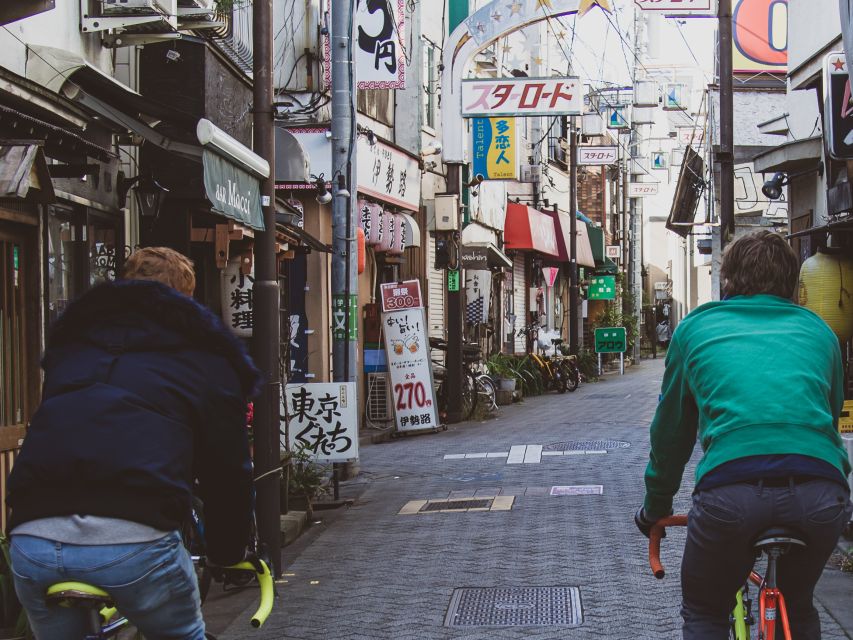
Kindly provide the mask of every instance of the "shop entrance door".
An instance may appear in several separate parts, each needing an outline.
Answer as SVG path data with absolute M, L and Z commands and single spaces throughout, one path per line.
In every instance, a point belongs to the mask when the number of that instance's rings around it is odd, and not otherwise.
M 38 351 L 39 347 L 37 311 L 38 291 L 37 282 L 38 260 L 34 247 L 35 229 L 0 221 L 0 500 L 3 504 L 0 510 L 0 526 L 5 530 L 6 522 L 5 495 L 7 478 L 25 432 L 25 428 L 37 401 L 39 384 L 38 367 Z

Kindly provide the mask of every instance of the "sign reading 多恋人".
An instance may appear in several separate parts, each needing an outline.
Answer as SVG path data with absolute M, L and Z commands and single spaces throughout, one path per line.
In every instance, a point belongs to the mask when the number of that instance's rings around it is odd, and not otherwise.
M 384 341 L 391 387 L 396 427 L 398 431 L 412 431 L 426 429 L 435 429 L 440 426 L 437 410 L 432 377 L 432 367 L 429 354 L 425 314 L 423 306 L 382 313 Z
M 619 259 L 622 254 L 622 248 L 618 245 L 607 245 L 605 254 L 607 258 L 612 259 Z
M 357 163 L 358 191 L 384 202 L 390 203 L 411 211 L 418 211 L 420 207 L 420 197 L 421 173 L 418 159 L 381 142 L 377 141 L 371 145 L 366 136 L 358 136 Z
M 670 11 L 676 13 L 706 12 L 711 10 L 711 0 L 634 0 L 635 4 L 642 10 L 657 11 Z
M 595 353 L 622 353 L 626 351 L 627 344 L 626 341 L 626 329 L 622 327 L 596 328 L 594 334 L 595 348 Z
M 515 119 L 511 117 L 499 117 L 497 118 L 473 118 L 471 123 L 472 137 L 472 156 L 473 172 L 475 176 L 482 175 L 485 180 L 518 180 L 519 174 L 517 131 Z
M 420 281 L 416 280 L 410 280 L 397 283 L 384 283 L 380 285 L 382 302 L 382 311 L 387 312 L 422 307 L 423 305 L 421 295 Z
M 253 294 L 254 272 L 245 275 L 241 269 L 241 258 L 234 258 L 229 260 L 226 267 L 222 272 L 221 280 L 222 286 L 222 316 L 225 323 L 238 336 L 247 338 L 252 336 L 253 328 Z
M 264 230 L 263 214 L 261 209 L 260 186 L 257 178 L 218 155 L 207 149 L 203 149 L 203 175 L 205 192 L 215 211 L 225 216 L 257 230 Z
M 518 78 L 474 79 L 464 80 L 462 84 L 462 115 L 466 117 L 474 117 L 558 115 L 581 115 L 583 111 L 583 86 L 577 77 L 555 77 L 553 78 Z
M 601 166 L 614 164 L 618 162 L 618 148 L 614 146 L 580 146 L 578 149 L 578 165 L 597 165 Z
M 358 404 L 355 382 L 338 383 L 289 384 L 285 386 L 284 397 L 287 439 L 290 451 L 303 451 L 318 461 L 331 462 L 354 460 L 358 458 Z
M 825 99 L 824 118 L 824 128 L 827 147 L 832 158 L 838 160 L 848 160 L 853 159 L 853 106 L 851 106 L 851 86 L 847 68 L 846 58 L 844 52 L 832 52 L 825 58 L 824 69 L 824 95 Z
M 659 183 L 651 182 L 646 183 L 629 183 L 628 188 L 628 197 L 637 198 L 657 195 L 659 192 Z
M 615 276 L 595 276 L 590 279 L 587 294 L 587 300 L 614 300 L 616 297 L 616 285 Z

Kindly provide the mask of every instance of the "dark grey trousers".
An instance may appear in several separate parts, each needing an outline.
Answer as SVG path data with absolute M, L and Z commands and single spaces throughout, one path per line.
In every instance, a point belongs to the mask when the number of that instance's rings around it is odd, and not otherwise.
M 729 616 L 735 605 L 736 592 L 745 582 L 756 558 L 752 545 L 758 535 L 772 526 L 787 526 L 799 530 L 806 538 L 809 547 L 793 549 L 779 560 L 778 567 L 778 585 L 785 597 L 792 635 L 795 640 L 819 640 L 821 636 L 819 616 L 813 605 L 813 591 L 827 560 L 835 548 L 843 527 L 850 520 L 851 506 L 848 489 L 837 482 L 819 479 L 781 487 L 742 483 L 719 487 L 694 494 L 681 573 L 683 599 L 682 608 L 684 640 L 726 640 L 729 636 Z M 757 618 L 757 599 L 752 609 Z

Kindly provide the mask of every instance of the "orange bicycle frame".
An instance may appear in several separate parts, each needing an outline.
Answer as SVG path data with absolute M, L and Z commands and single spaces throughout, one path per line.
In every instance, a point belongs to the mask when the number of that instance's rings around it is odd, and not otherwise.
M 750 576 L 750 580 L 759 587 L 759 640 L 775 640 L 777 621 L 780 621 L 784 640 L 792 640 L 784 597 L 779 589 L 767 587 L 760 576 L 753 571 Z

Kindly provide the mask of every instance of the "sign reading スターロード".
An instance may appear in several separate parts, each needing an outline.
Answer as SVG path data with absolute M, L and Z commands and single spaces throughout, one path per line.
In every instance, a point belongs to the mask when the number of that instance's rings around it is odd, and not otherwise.
M 614 146 L 580 146 L 578 149 L 578 165 L 608 165 L 615 164 L 618 160 L 618 148 Z
M 657 195 L 659 192 L 659 183 L 653 182 L 649 182 L 645 183 L 628 183 L 628 197 L 637 198 Z
M 844 52 L 833 52 L 826 57 L 824 68 L 824 88 L 825 104 L 824 115 L 826 144 L 830 154 L 835 160 L 846 160 L 853 159 L 853 106 L 851 106 L 851 85 L 848 73 L 846 58 Z
M 572 115 L 582 115 L 584 106 L 582 85 L 577 77 L 556 77 L 552 78 L 490 78 L 464 80 L 462 84 L 462 115 L 466 117 L 482 116 L 487 117 L 501 116 Z
M 286 384 L 284 399 L 287 434 L 290 451 L 303 451 L 315 459 L 330 462 L 358 459 L 358 406 L 355 382 L 345 383 Z
M 413 431 L 427 429 L 436 429 L 440 427 L 432 378 L 432 372 L 426 328 L 425 310 L 422 305 L 408 307 L 408 296 L 392 296 L 398 299 L 402 297 L 407 306 L 401 309 L 382 312 L 382 323 L 396 427 L 398 431 Z M 383 305 L 386 298 L 383 292 Z

